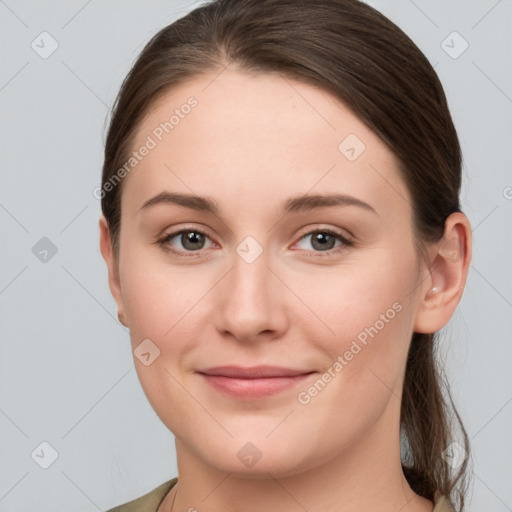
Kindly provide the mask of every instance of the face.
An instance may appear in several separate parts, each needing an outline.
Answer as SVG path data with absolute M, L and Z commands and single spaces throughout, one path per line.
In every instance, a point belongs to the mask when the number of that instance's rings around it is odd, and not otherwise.
M 150 148 L 126 177 L 122 192 L 118 307 L 130 331 L 138 376 L 149 402 L 183 447 L 204 462 L 225 472 L 289 474 L 311 468 L 362 443 L 366 437 L 398 420 L 403 373 L 408 348 L 417 318 L 421 275 L 414 246 L 411 201 L 393 155 L 386 145 L 341 103 L 323 90 L 275 75 L 229 70 L 197 77 L 166 94 L 153 107 L 138 130 L 134 151 L 145 145 Z M 205 376 L 202 372 L 219 366 L 254 367 L 262 364 L 299 371 L 300 377 L 278 377 L 256 380 Z M 184 195 L 206 198 L 187 201 Z M 262 457 L 253 465 L 250 456 Z

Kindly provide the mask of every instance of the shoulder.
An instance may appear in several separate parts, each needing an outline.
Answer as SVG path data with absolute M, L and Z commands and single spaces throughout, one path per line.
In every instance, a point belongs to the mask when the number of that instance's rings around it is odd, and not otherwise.
M 165 482 L 143 496 L 108 510 L 107 512 L 156 512 L 158 507 L 166 495 L 177 482 L 177 476 L 169 481 Z
M 435 506 L 433 512 L 455 512 L 455 511 L 450 501 L 446 496 L 441 495 L 440 494 L 435 501 Z

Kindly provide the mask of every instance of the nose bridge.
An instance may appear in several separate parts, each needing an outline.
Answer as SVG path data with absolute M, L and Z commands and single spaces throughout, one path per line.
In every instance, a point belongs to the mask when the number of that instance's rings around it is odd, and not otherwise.
M 255 313 L 262 315 L 271 298 L 270 289 L 272 285 L 270 281 L 271 274 L 267 266 L 270 266 L 270 253 L 252 236 L 247 236 L 235 248 L 235 254 L 233 258 L 233 267 L 231 279 L 231 290 L 230 294 L 233 298 L 234 305 L 238 305 L 240 312 L 245 315 L 252 309 Z M 247 307 L 247 312 L 243 312 Z
M 263 331 L 276 331 L 283 327 L 283 309 L 279 303 L 283 297 L 277 288 L 279 284 L 268 267 L 271 267 L 271 254 L 252 236 L 247 236 L 236 246 L 232 261 L 232 267 L 224 284 L 225 290 L 220 296 L 221 303 L 217 304 L 218 309 L 217 316 L 218 328 L 222 331 L 229 331 L 236 337 L 240 339 L 248 339 L 253 338 Z

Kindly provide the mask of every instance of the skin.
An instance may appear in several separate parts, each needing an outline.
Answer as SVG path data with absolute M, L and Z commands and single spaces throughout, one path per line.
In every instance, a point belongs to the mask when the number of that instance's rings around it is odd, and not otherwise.
M 447 324 L 461 299 L 471 257 L 471 228 L 465 215 L 455 212 L 446 221 L 444 239 L 427 247 L 427 260 L 419 262 L 414 246 L 411 199 L 391 150 L 338 100 L 321 89 L 273 74 L 257 74 L 229 68 L 192 78 L 158 100 L 140 126 L 133 149 L 140 147 L 155 128 L 193 95 L 199 103 L 125 178 L 121 205 L 120 260 L 114 259 L 107 222 L 100 218 L 100 248 L 109 270 L 109 282 L 121 322 L 130 329 L 132 350 L 149 337 L 161 353 L 148 367 L 134 357 L 137 373 L 146 396 L 160 419 L 175 434 L 179 483 L 166 497 L 158 512 L 179 511 L 276 511 L 433 511 L 433 503 L 415 494 L 408 486 L 400 467 L 399 416 L 406 357 L 413 332 L 435 332 Z M 298 386 L 260 400 L 243 400 L 224 395 L 210 387 L 196 370 L 227 364 L 246 366 L 266 364 L 317 372 Z M 397 302 L 401 308 L 307 405 L 298 402 L 298 393 L 311 387 L 365 329 L 373 324 Z M 351 195 L 372 206 L 375 212 L 353 205 L 332 206 L 282 214 L 281 203 L 291 197 L 336 192 Z M 221 211 L 218 215 L 168 203 L 140 210 L 144 202 L 163 191 L 194 194 L 215 199 Z M 195 252 L 177 235 L 165 244 L 193 256 L 182 258 L 165 251 L 156 241 L 183 228 L 207 232 Z M 337 148 L 348 134 L 355 134 L 367 147 L 352 163 Z M 236 252 L 238 245 L 250 235 L 264 251 L 250 264 Z M 356 242 L 347 247 L 336 238 L 324 251 L 314 238 L 327 227 Z M 250 441 L 261 452 L 261 460 L 247 468 L 236 455 Z

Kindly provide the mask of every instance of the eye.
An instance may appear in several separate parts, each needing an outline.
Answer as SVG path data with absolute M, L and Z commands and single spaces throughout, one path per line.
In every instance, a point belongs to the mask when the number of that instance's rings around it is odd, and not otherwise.
M 205 240 L 210 238 L 203 231 L 193 228 L 195 229 L 183 229 L 179 231 L 171 233 L 165 236 L 157 242 L 166 252 L 171 252 L 179 256 L 194 256 L 194 254 L 186 254 L 191 253 L 198 252 L 205 248 Z M 175 249 L 176 244 L 180 244 L 182 248 Z
M 344 248 L 353 246 L 355 244 L 350 240 L 348 239 L 340 233 L 330 229 L 320 229 L 311 231 L 299 239 L 299 243 L 302 242 L 311 237 L 310 243 L 313 248 L 313 251 L 305 247 L 300 247 L 310 252 L 327 252 L 330 254 Z M 315 256 L 325 256 L 322 254 L 315 254 Z M 339 241 L 339 245 L 336 247 L 336 241 Z
M 210 239 L 206 233 L 199 229 L 193 228 L 186 229 L 186 228 L 166 235 L 156 242 L 164 251 L 172 253 L 180 257 L 189 257 L 198 256 L 201 250 L 205 249 L 205 241 Z M 312 236 L 310 243 L 314 250 L 303 247 L 300 248 L 317 256 L 326 256 L 348 247 L 352 247 L 354 243 L 341 234 L 331 229 L 318 229 L 309 232 L 302 236 L 298 243 L 302 242 Z M 336 241 L 340 242 L 336 247 Z M 317 254 L 319 253 L 328 253 L 326 254 Z

